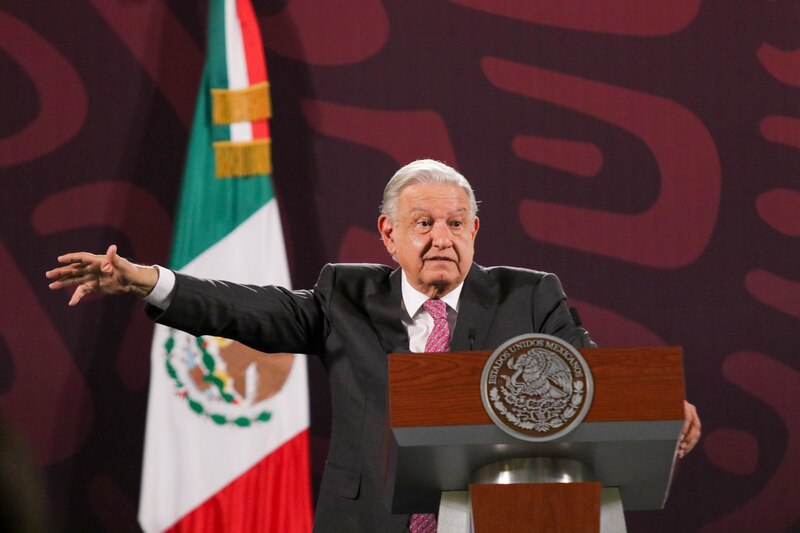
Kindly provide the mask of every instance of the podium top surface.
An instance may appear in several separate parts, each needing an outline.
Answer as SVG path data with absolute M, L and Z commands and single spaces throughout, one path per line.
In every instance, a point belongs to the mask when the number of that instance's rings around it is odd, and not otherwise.
M 420 354 L 391 354 L 389 362 L 391 380 L 389 385 L 391 422 L 392 427 L 483 425 L 492 423 L 483 406 L 479 387 L 484 364 L 492 352 L 453 352 Z M 589 365 L 594 379 L 594 400 L 583 422 L 605 422 L 683 420 L 684 379 L 682 365 L 682 351 L 680 347 L 651 347 L 653 348 L 587 349 L 579 350 Z

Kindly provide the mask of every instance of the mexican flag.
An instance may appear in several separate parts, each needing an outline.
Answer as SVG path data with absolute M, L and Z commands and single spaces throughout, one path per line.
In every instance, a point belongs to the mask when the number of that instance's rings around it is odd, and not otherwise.
M 139 520 L 144 531 L 310 532 L 312 525 L 308 440 L 308 398 L 305 356 L 294 354 L 265 355 L 227 339 L 193 336 L 157 325 L 152 346 L 152 363 Z M 178 208 L 170 268 L 195 276 L 262 285 L 290 285 L 278 208 L 271 182 L 270 137 L 267 119 L 270 113 L 269 90 L 260 34 L 250 0 L 210 0 L 209 9 L 208 53 L 197 102 Z

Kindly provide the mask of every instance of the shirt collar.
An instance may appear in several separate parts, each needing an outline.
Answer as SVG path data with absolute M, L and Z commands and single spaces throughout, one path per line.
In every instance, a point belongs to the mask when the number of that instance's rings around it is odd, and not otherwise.
M 402 282 L 402 295 L 405 308 L 410 318 L 413 318 L 426 301 L 430 298 L 413 287 L 408 280 L 405 273 L 401 268 Z M 440 299 L 446 303 L 448 307 L 457 312 L 459 303 L 460 295 L 463 288 L 463 280 L 458 286 Z

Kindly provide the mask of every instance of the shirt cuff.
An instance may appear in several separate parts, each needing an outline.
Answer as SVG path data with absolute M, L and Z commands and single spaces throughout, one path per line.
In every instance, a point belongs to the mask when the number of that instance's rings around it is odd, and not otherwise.
M 155 286 L 149 294 L 143 299 L 148 303 L 160 309 L 166 310 L 169 306 L 171 302 L 176 281 L 175 275 L 173 271 L 156 265 L 153 266 L 158 270 L 159 276 Z

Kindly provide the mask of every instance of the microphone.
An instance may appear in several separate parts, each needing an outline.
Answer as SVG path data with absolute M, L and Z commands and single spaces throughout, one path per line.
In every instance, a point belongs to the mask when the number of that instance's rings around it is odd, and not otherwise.
M 569 307 L 569 311 L 572 318 L 576 326 L 580 327 L 582 326 L 582 322 L 579 316 L 577 309 L 573 306 L 574 307 Z
M 470 327 L 468 331 L 469 344 L 470 346 L 470 351 L 474 350 L 474 346 L 475 336 L 476 332 L 474 327 Z

